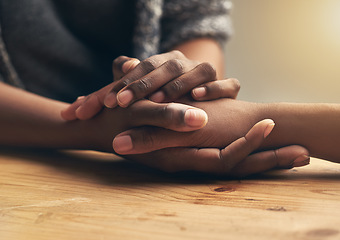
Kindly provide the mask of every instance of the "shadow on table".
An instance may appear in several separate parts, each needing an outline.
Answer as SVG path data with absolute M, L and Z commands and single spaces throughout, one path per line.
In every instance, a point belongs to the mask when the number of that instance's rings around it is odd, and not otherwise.
M 217 180 L 209 176 L 191 172 L 175 173 L 168 173 L 142 165 L 138 163 L 131 161 L 125 159 L 112 154 L 92 151 L 60 151 L 40 149 L 9 149 L 0 148 L 0 156 L 11 157 L 11 161 L 18 161 L 33 162 L 60 170 L 64 174 L 68 174 L 79 177 L 89 179 L 93 179 L 105 184 L 130 184 L 161 183 L 183 183 L 187 184 L 189 183 L 196 184 L 207 183 Z
M 139 164 L 135 162 L 129 161 L 112 154 L 102 153 L 91 151 L 61 151 L 34 149 L 6 149 L 0 148 L 0 155 L 3 156 L 13 157 L 13 160 L 36 162 L 40 164 L 55 168 L 66 174 L 83 178 L 95 180 L 105 184 L 132 184 L 136 185 L 145 184 L 173 183 L 180 184 L 208 184 L 215 183 L 222 180 L 241 180 L 233 178 L 188 172 L 176 173 L 168 173 Z M 270 180 L 282 180 L 287 181 L 292 180 L 317 179 L 340 180 L 340 169 L 324 169 L 321 171 L 304 171 L 300 168 L 286 170 L 276 170 L 265 173 L 250 176 L 242 179 L 242 181 L 249 180 L 259 180 L 263 181 Z

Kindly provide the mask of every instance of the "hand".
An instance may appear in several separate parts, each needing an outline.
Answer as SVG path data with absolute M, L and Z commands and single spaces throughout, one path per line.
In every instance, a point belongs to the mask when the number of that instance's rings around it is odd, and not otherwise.
M 169 172 L 188 171 L 196 171 L 204 173 L 215 174 L 230 176 L 242 177 L 276 168 L 289 168 L 303 166 L 309 164 L 308 151 L 304 148 L 297 145 L 285 147 L 279 149 L 253 153 L 263 143 L 265 138 L 269 135 L 274 126 L 273 121 L 268 119 L 255 124 L 249 132 L 245 136 L 238 139 L 223 149 L 213 148 L 167 148 L 150 153 L 125 156 L 127 158 L 144 164 L 153 167 Z M 151 149 L 146 146 L 147 150 Z
M 208 173 L 221 174 L 233 176 L 242 176 L 264 171 L 276 167 L 286 168 L 300 166 L 308 163 L 308 153 L 304 148 L 297 146 L 291 146 L 279 149 L 252 154 L 264 141 L 274 127 L 272 120 L 264 120 L 255 125 L 245 136 L 238 139 L 222 150 L 211 148 L 200 148 L 193 147 L 164 149 L 150 153 L 126 156 L 128 158 L 147 165 L 171 172 L 177 171 L 190 170 L 198 171 Z M 159 126 L 160 128 L 153 127 L 141 138 L 134 138 L 138 150 L 138 143 L 144 145 L 141 152 L 148 152 L 163 146 L 167 146 L 167 135 L 160 134 L 159 130 L 165 127 L 175 131 L 188 131 L 197 129 L 203 126 L 207 121 L 205 113 L 198 109 L 189 107 L 182 104 L 159 104 L 151 102 L 147 100 L 142 100 L 135 103 L 128 108 L 107 109 L 93 119 L 79 123 L 91 123 L 87 128 L 93 131 L 91 141 L 95 149 L 105 151 L 112 151 L 111 145 L 112 137 L 118 133 L 130 128 L 146 125 L 150 125 Z M 123 148 L 129 145 L 129 138 L 123 139 L 119 142 Z M 185 145 L 182 139 L 177 138 L 179 145 Z M 115 144 L 114 140 L 114 148 L 117 149 Z M 177 132 L 177 134 L 186 134 L 182 133 Z
M 81 124 L 86 131 L 86 138 L 88 138 L 89 145 L 93 149 L 104 151 L 112 152 L 112 139 L 119 133 L 128 129 L 143 126 L 153 126 L 171 130 L 184 132 L 197 130 L 205 126 L 208 120 L 207 115 L 204 111 L 190 106 L 178 103 L 157 103 L 147 100 L 140 100 L 127 108 L 105 109 L 93 119 L 82 121 L 76 121 L 67 124 Z M 91 132 L 87 134 L 87 131 Z
M 209 120 L 206 126 L 198 131 L 181 133 L 161 128 L 147 127 L 147 126 L 126 131 L 116 136 L 114 143 L 119 142 L 119 137 L 131 138 L 132 145 L 130 149 L 126 149 L 123 151 L 113 144 L 115 151 L 120 154 L 138 154 L 171 147 L 209 147 L 224 148 L 237 139 L 245 135 L 253 125 L 263 119 L 258 113 L 257 104 L 229 99 L 225 99 L 203 102 L 197 102 L 186 99 L 181 102 L 206 110 L 204 111 L 209 115 Z
M 253 124 L 260 120 L 258 105 L 254 103 L 250 103 L 226 99 L 222 99 L 211 102 L 184 102 L 192 104 L 206 110 L 209 117 L 209 123 L 203 128 L 194 132 L 181 133 L 158 128 L 154 128 L 144 127 L 132 129 L 117 135 L 113 142 L 113 147 L 116 152 L 134 160 L 170 171 L 189 170 L 195 170 L 203 172 L 215 173 L 233 175 L 246 175 L 263 171 L 278 167 L 285 168 L 302 166 L 309 163 L 309 153 L 305 148 L 294 145 L 267 151 L 259 152 L 252 154 L 254 151 L 258 151 L 273 128 L 273 122 L 269 120 L 262 121 L 251 128 Z M 140 153 L 155 151 L 154 153 L 148 154 L 146 158 Z
M 62 112 L 62 117 L 66 120 L 72 120 L 79 119 L 83 120 L 92 118 L 103 108 L 104 104 L 109 108 L 113 108 L 117 106 L 126 107 L 138 100 L 147 97 L 155 102 L 171 102 L 181 97 L 191 91 L 191 94 L 194 99 L 200 101 L 216 99 L 225 97 L 236 98 L 239 88 L 239 82 L 235 79 L 216 80 L 216 73 L 213 67 L 207 63 L 200 63 L 187 59 L 180 51 L 173 51 L 168 53 L 153 56 L 141 62 L 137 59 L 122 56 L 114 60 L 113 66 L 114 82 L 103 88 L 85 97 L 80 97 L 69 107 Z

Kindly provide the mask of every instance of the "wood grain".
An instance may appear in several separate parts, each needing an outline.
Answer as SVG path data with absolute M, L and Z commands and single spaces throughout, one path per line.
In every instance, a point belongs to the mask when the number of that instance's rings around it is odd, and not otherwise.
M 132 163 L 111 155 L 84 151 L 52 152 L 14 151 L 0 150 L 0 239 L 20 240 L 33 239 L 137 239 L 141 240 L 154 239 L 300 239 L 340 239 L 340 165 L 312 159 L 310 166 L 297 169 L 271 172 L 247 179 L 239 180 L 224 179 L 190 174 L 167 174 Z

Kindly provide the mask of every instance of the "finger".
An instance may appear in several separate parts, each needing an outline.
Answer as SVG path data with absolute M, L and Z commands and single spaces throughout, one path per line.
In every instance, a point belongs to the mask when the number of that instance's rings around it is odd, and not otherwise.
M 157 103 L 147 100 L 141 100 L 132 105 L 129 109 L 130 125 L 135 127 L 148 125 L 151 126 L 155 126 L 173 130 L 176 131 L 191 131 L 196 130 L 205 126 L 208 120 L 208 117 L 205 111 L 188 105 L 177 103 L 165 103 L 161 104 Z
M 78 119 L 77 118 L 76 113 L 75 113 L 77 108 L 84 102 L 86 97 L 85 96 L 81 96 L 77 98 L 78 99 L 66 108 L 61 111 L 61 116 L 63 119 L 69 121 Z
M 112 145 L 115 152 L 122 155 L 135 154 L 140 154 L 154 151 L 165 148 L 178 147 L 182 146 L 186 147 L 191 145 L 183 139 L 188 137 L 188 133 L 181 133 L 168 130 L 168 129 L 152 127 L 140 127 L 142 128 L 137 128 L 123 132 L 115 136 Z
M 123 64 L 122 67 L 122 71 L 125 75 L 126 74 L 133 70 L 140 62 L 138 59 L 134 58 L 131 59 Z
M 92 94 L 87 97 L 86 98 L 84 102 L 76 109 L 75 113 L 77 118 L 81 120 L 84 120 L 92 118 L 95 115 L 103 108 L 103 104 L 97 94 Z
M 186 58 L 181 52 L 177 51 L 173 51 L 166 53 L 152 56 L 142 61 L 132 70 L 120 79 L 117 83 L 111 90 L 110 92 L 112 92 L 116 94 L 123 88 L 127 86 L 133 82 L 141 78 L 156 69 L 164 63 L 172 59 L 186 59 Z M 105 99 L 105 103 L 106 107 L 111 108 L 117 106 L 117 102 L 115 98 L 111 98 L 109 99 Z
M 129 155 L 125 157 L 149 166 L 168 172 L 194 171 L 211 174 L 224 174 L 225 176 L 244 177 L 249 175 L 266 171 L 281 166 L 287 167 L 308 165 L 309 163 L 308 151 L 304 147 L 294 145 L 271 151 L 267 151 L 250 155 L 247 158 L 234 168 L 228 172 L 220 172 L 224 165 L 220 158 L 220 150 L 216 148 L 205 148 L 201 149 L 195 148 L 169 148 L 160 150 L 145 154 Z M 303 161 L 300 159 L 306 159 Z
M 113 61 L 113 63 L 112 67 L 113 71 L 114 81 L 118 81 L 120 79 L 126 74 L 136 67 L 139 63 L 140 62 L 139 60 L 135 58 L 131 58 L 126 56 L 121 56 L 117 58 Z
M 161 128 L 147 127 L 143 127 L 126 131 L 116 136 L 113 141 L 113 148 L 117 153 L 126 155 L 129 154 L 137 154 L 149 152 L 165 148 L 174 147 L 184 147 L 193 146 L 198 135 L 193 135 L 193 133 L 180 133 Z M 253 151 L 259 147 L 263 140 L 270 133 L 274 126 L 273 120 L 266 119 L 258 123 L 247 133 L 246 137 L 237 140 L 228 146 L 221 152 L 222 160 L 231 156 L 236 161 L 232 165 L 230 162 L 230 168 L 237 164 L 237 162 L 244 158 Z
M 190 107 L 185 105 L 174 103 L 162 104 L 166 107 L 140 107 L 130 110 L 131 122 L 129 122 L 129 126 L 137 126 L 150 125 L 154 127 L 146 127 L 136 128 L 132 130 L 129 130 L 117 135 L 113 141 L 113 147 L 116 152 L 120 154 L 133 154 L 149 152 L 162 148 L 164 146 L 171 147 L 179 145 L 188 144 L 188 142 L 177 133 L 173 131 L 182 131 L 182 132 L 193 131 L 201 128 L 207 124 L 207 115 L 203 110 Z M 166 140 L 163 143 L 162 139 Z M 133 144 L 134 141 L 138 144 Z M 153 138 L 157 139 L 155 142 Z M 167 129 L 175 130 L 171 131 Z
M 225 148 L 221 150 L 220 159 L 223 164 L 223 166 L 220 170 L 221 173 L 228 173 L 239 163 L 249 155 L 260 147 L 264 140 L 270 133 L 274 129 L 275 123 L 270 119 L 266 119 L 259 122 L 253 126 L 245 136 L 240 138 L 233 142 Z
M 167 61 L 159 67 L 141 78 L 133 82 L 127 86 L 122 89 L 117 95 L 117 99 L 118 103 L 121 107 L 126 107 L 135 101 L 143 98 L 154 92 L 165 84 L 169 82 L 174 82 L 179 84 L 181 82 L 178 80 L 172 81 L 191 69 L 193 67 L 194 67 L 191 61 L 175 59 L 170 59 L 172 60 Z
M 104 106 L 104 99 L 109 89 L 111 89 L 114 84 L 115 83 L 111 83 L 103 88 L 91 94 L 84 98 L 84 99 L 81 103 L 77 108 L 73 108 L 76 118 L 81 120 L 85 120 L 89 119 L 93 117 L 100 112 Z
M 234 167 L 230 173 L 231 175 L 241 177 L 266 171 L 276 168 L 286 168 L 299 167 L 304 166 L 309 164 L 310 159 L 308 150 L 300 146 L 293 145 L 278 149 L 265 151 L 253 154 L 249 156 L 243 161 L 235 167 Z
M 182 96 L 188 93 L 191 89 L 204 83 L 216 80 L 216 71 L 212 65 L 208 63 L 201 63 L 193 69 L 188 72 L 183 74 L 172 81 L 170 81 L 157 92 L 155 94 L 151 95 L 150 100 L 157 102 L 169 101 L 173 101 L 178 99 Z M 163 92 L 163 96 L 161 95 Z M 162 96 L 162 98 L 159 97 Z
M 151 167 L 159 169 L 166 172 L 194 171 L 205 173 L 216 174 L 221 166 L 221 163 L 218 159 L 219 154 L 220 150 L 216 148 L 217 149 L 209 149 L 187 148 L 167 148 L 144 154 L 128 155 L 124 157 L 138 162 Z
M 229 78 L 229 79 L 213 81 L 202 85 L 192 90 L 192 97 L 196 100 L 203 101 L 208 100 L 212 100 L 222 98 L 231 98 L 235 99 L 237 96 L 240 89 L 240 84 L 238 80 L 233 78 Z
M 268 136 L 274 127 L 274 122 L 269 119 L 265 119 L 254 125 L 245 137 L 240 138 L 235 141 L 222 150 L 215 148 L 184 148 L 179 151 L 176 147 L 176 151 L 170 154 L 171 158 L 164 157 L 162 153 L 170 150 L 163 149 L 159 151 L 155 151 L 154 154 L 162 154 L 159 156 L 163 156 L 162 162 L 158 163 L 153 160 L 149 160 L 149 165 L 157 166 L 160 169 L 168 171 L 174 171 L 193 170 L 207 173 L 222 174 L 229 174 L 233 168 L 261 145 L 266 137 Z M 139 136 L 140 142 L 133 133 L 139 132 L 135 130 L 129 130 L 127 135 L 121 134 L 113 140 L 113 149 L 119 154 L 135 154 L 142 153 L 141 151 L 148 152 L 153 150 L 158 147 L 163 147 L 166 145 L 169 147 L 174 147 L 183 146 L 182 138 L 177 135 L 177 140 L 175 140 L 174 135 L 169 138 L 164 130 L 156 135 L 152 132 L 146 133 L 143 137 Z M 131 144 L 132 137 L 134 140 L 133 150 L 129 149 L 128 151 L 120 151 L 120 147 L 124 148 L 124 144 L 127 145 L 127 142 L 122 142 L 115 145 L 116 139 L 119 139 L 119 136 L 126 137 L 131 137 L 129 144 Z M 138 148 L 138 144 L 142 141 L 145 141 Z M 137 158 L 143 158 L 143 155 L 137 155 Z M 164 138 L 156 138 L 153 136 L 161 136 Z M 136 149 L 141 149 L 140 152 L 136 151 Z M 150 130 L 154 130 L 154 128 L 150 128 Z M 134 158 L 134 156 L 128 156 Z

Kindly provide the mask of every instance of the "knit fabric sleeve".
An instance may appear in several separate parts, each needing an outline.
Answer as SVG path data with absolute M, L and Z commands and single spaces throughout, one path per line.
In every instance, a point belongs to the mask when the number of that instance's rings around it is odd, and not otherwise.
M 24 86 L 22 82 L 19 78 L 12 64 L 9 56 L 6 49 L 5 44 L 2 37 L 2 33 L 1 22 L 0 23 L 0 80 L 1 82 L 5 82 L 9 84 L 20 88 L 24 88 Z
M 222 45 L 223 45 L 232 33 L 232 26 L 229 14 L 232 6 L 231 2 L 227 0 L 165 0 L 163 7 L 163 15 L 161 21 L 161 32 L 160 51 L 167 51 L 176 45 L 188 40 L 200 37 L 209 37 L 215 39 Z

